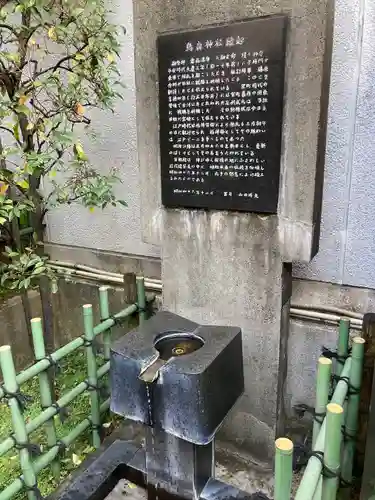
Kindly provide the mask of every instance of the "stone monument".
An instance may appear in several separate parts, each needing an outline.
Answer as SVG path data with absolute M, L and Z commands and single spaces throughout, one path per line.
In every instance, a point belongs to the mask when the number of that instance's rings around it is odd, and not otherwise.
M 284 431 L 284 383 L 287 371 L 287 351 L 292 262 L 309 262 L 318 249 L 333 18 L 332 6 L 329 0 L 257 0 L 252 2 L 208 0 L 134 0 L 138 140 L 141 177 L 143 238 L 146 242 L 162 246 L 163 308 L 200 323 L 239 326 L 243 333 L 245 393 L 222 433 L 223 438 L 267 461 L 273 457 L 274 438 Z

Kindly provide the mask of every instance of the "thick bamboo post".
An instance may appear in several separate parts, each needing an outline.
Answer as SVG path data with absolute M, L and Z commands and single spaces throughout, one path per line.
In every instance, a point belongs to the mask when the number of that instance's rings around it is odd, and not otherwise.
M 343 422 L 344 411 L 342 406 L 334 403 L 327 404 L 326 431 L 324 447 L 324 464 L 327 469 L 332 472 L 332 477 L 329 473 L 323 477 L 322 492 L 322 500 L 336 500 L 336 496 L 339 483 L 340 461 L 341 451 L 342 431 L 341 429 Z
M 9 398 L 8 402 L 11 412 L 12 424 L 15 440 L 19 448 L 19 453 L 20 463 L 25 485 L 28 490 L 27 494 L 29 500 L 36 500 L 36 493 L 32 490 L 37 488 L 37 481 L 28 447 L 28 438 L 26 430 L 25 423 L 19 401 L 16 396 L 19 390 L 16 378 L 16 373 L 10 345 L 0 346 L 0 362 L 4 383 L 4 388 Z
M 348 354 L 349 335 L 350 327 L 350 320 L 346 318 L 341 318 L 339 325 L 339 335 L 337 347 L 337 351 L 338 359 L 336 359 L 334 372 L 336 376 L 340 376 L 343 368 L 345 358 Z
M 109 307 L 108 290 L 108 286 L 103 286 L 99 288 L 99 293 L 100 311 L 101 321 L 107 320 L 110 316 Z M 110 348 L 111 334 L 111 330 L 109 327 L 103 334 L 103 345 L 104 357 L 106 363 L 110 358 Z
M 33 342 L 35 358 L 37 362 L 45 358 L 46 354 L 44 340 L 42 324 L 41 318 L 35 318 L 31 320 L 31 327 Z M 45 371 L 38 374 L 40 393 L 40 398 L 42 410 L 44 410 L 50 407 L 54 401 L 53 400 L 50 381 L 47 371 Z M 54 418 L 52 418 L 45 423 L 46 436 L 48 448 L 51 448 L 56 445 L 57 439 Z M 58 455 L 51 465 L 51 468 L 54 478 L 58 482 L 60 478 L 60 465 L 59 458 Z
M 321 428 L 329 398 L 331 374 L 332 368 L 332 362 L 330 358 L 320 357 L 318 361 L 315 407 L 315 415 L 313 425 L 312 448 L 314 449 L 315 444 Z
M 297 491 L 294 500 L 312 500 L 314 496 L 320 477 L 321 479 L 322 464 L 318 457 L 312 456 L 309 460 Z M 348 384 L 343 380 L 338 381 L 338 382 L 331 400 L 331 402 L 342 406 L 348 392 Z M 314 451 L 319 452 L 324 452 L 325 438 L 327 419 L 325 418 L 315 445 Z M 345 378 L 349 376 L 351 367 L 352 360 L 350 356 L 346 361 L 342 372 L 341 377 Z
M 137 299 L 139 311 L 139 322 L 141 326 L 147 319 L 146 304 L 146 298 L 144 281 L 144 277 L 137 277 L 136 279 L 137 291 Z
M 93 447 L 98 448 L 101 443 L 99 429 L 100 431 L 100 410 L 98 388 L 97 368 L 95 352 L 93 344 L 94 336 L 93 313 L 91 304 L 87 304 L 83 306 L 84 330 L 84 345 L 86 349 L 88 381 L 88 389 L 90 390 L 91 404 L 92 433 L 93 437 Z
M 275 483 L 274 500 L 290 500 L 291 496 L 292 479 L 293 471 L 293 445 L 292 441 L 286 438 L 278 438 L 275 443 L 276 456 L 275 457 Z
M 360 401 L 360 394 L 362 374 L 364 353 L 365 340 L 360 337 L 354 337 L 352 344 L 352 354 L 351 352 L 352 361 L 349 379 L 350 386 L 348 394 L 349 394 L 346 413 L 345 426 L 345 440 L 343 454 L 342 479 L 350 484 L 352 480 L 352 475 L 353 463 L 356 445 L 356 439 L 358 423 L 358 413 Z M 343 493 L 346 498 L 350 498 L 350 490 L 348 489 Z

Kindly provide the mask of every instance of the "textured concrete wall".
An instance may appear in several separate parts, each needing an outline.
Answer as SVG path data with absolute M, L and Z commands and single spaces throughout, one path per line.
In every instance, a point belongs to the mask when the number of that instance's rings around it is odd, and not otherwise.
M 159 249 L 154 246 L 145 244 L 141 240 L 140 227 L 140 190 L 138 170 L 137 143 L 135 107 L 132 0 L 116 0 L 113 4 L 113 8 L 117 14 L 114 21 L 126 28 L 127 33 L 121 36 L 122 49 L 119 67 L 126 87 L 123 91 L 124 100 L 117 103 L 115 114 L 98 112 L 93 113 L 94 130 L 98 135 L 96 142 L 87 146 L 93 165 L 105 173 L 111 165 L 117 167 L 123 183 L 117 186 L 117 195 L 128 203 L 129 208 L 107 208 L 102 212 L 98 211 L 92 214 L 85 209 L 78 206 L 72 206 L 68 208 L 60 208 L 48 216 L 48 238 L 50 242 L 120 252 L 154 256 L 159 254 Z
M 322 231 L 320 243 L 320 251 L 310 265 L 299 266 L 295 274 L 301 277 L 350 285 L 375 288 L 375 227 L 373 223 L 373 216 L 375 208 L 375 191 L 371 183 L 374 173 L 373 160 L 374 156 L 375 88 L 373 84 L 375 76 L 373 47 L 375 42 L 375 7 L 373 3 L 362 0 L 336 0 L 333 55 L 324 189 Z

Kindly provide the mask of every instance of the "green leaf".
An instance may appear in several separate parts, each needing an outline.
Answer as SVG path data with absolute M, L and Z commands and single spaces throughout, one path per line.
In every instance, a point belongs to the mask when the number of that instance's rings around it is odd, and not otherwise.
M 36 258 L 34 258 L 29 261 L 26 266 L 26 269 L 28 269 L 39 263 L 40 263 L 40 258 L 38 257 Z
M 15 107 L 17 113 L 22 113 L 26 115 L 29 115 L 30 113 L 30 108 L 25 105 L 17 105 L 16 108 Z
M 88 159 L 87 155 L 86 155 L 80 142 L 76 142 L 74 146 L 74 151 L 76 155 L 77 159 L 81 160 L 82 161 L 87 161 Z
M 58 130 L 56 130 L 53 135 L 60 143 L 64 145 L 71 145 L 74 139 L 74 134 L 70 132 L 66 131 L 62 132 Z
M 118 203 L 125 207 L 128 207 L 128 204 L 123 200 L 117 200 L 117 204 Z
M 46 268 L 44 266 L 42 267 L 35 268 L 32 274 L 33 276 L 42 274 L 43 273 L 44 273 Z
M 17 141 L 20 141 L 20 139 L 19 124 L 20 123 L 16 122 L 13 127 L 13 132 L 15 137 Z
M 24 254 L 21 254 L 20 259 L 21 264 L 24 266 L 26 266 L 28 262 L 28 256 Z

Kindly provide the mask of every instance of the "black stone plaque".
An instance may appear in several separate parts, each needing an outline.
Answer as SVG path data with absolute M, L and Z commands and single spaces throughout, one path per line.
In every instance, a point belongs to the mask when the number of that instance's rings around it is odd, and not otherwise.
M 167 207 L 182 207 L 269 213 L 277 213 L 279 187 L 285 60 L 286 16 L 270 16 L 236 23 L 158 36 L 160 103 L 160 133 L 162 189 L 162 204 Z

